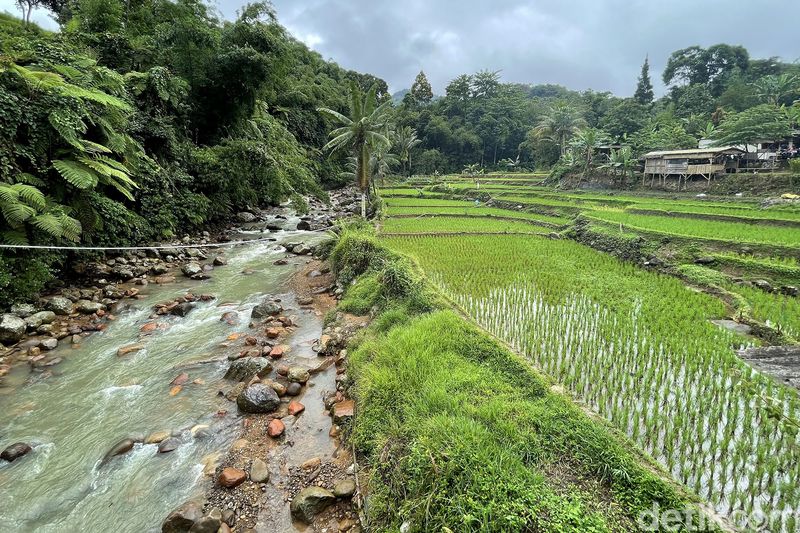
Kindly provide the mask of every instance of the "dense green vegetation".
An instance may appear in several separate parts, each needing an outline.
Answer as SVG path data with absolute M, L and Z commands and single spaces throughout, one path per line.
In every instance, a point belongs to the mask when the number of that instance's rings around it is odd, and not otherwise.
M 656 503 L 663 508 L 681 508 L 691 500 L 667 482 L 615 432 L 585 414 L 567 398 L 549 390 L 549 382 L 518 357 L 452 311 L 422 281 L 409 262 L 383 247 L 368 231 L 347 230 L 332 253 L 333 268 L 349 288 L 341 304 L 347 308 L 365 301 L 378 312 L 372 326 L 363 334 L 349 358 L 348 375 L 352 376 L 359 410 L 351 430 L 352 440 L 365 459 L 370 503 L 367 509 L 369 525 L 377 531 L 396 531 L 406 521 L 412 531 L 637 531 L 636 515 Z
M 648 61 L 644 63 L 634 96 L 627 98 L 592 91 L 576 92 L 560 86 L 502 83 L 498 72 L 482 71 L 472 75 L 460 75 L 450 82 L 441 98 L 415 97 L 413 91 L 407 94 L 397 112 L 397 120 L 401 125 L 416 128 L 421 142 L 411 167 L 412 173 L 425 174 L 456 172 L 475 174 L 484 169 L 514 170 L 557 167 L 553 175 L 560 178 L 566 171 L 586 178 L 588 172 L 605 174 L 623 183 L 633 177 L 637 156 L 652 150 L 696 148 L 699 138 L 710 138 L 720 145 L 737 144 L 786 136 L 800 119 L 800 107 L 792 104 L 800 94 L 800 66 L 774 58 L 754 59 L 743 47 L 720 44 L 705 48 L 695 46 L 676 51 L 669 57 L 662 79 L 669 89 L 664 97 L 654 99 Z M 617 142 L 623 146 L 600 155 L 598 148 Z
M 345 156 L 330 158 L 322 152 L 329 126 L 316 109 L 321 106 L 347 113 L 352 83 L 363 91 L 374 85 L 380 98 L 386 98 L 386 84 L 370 76 L 347 71 L 313 53 L 280 27 L 269 4 L 257 3 L 244 7 L 235 21 L 218 20 L 206 3 L 197 0 L 125 2 L 118 0 L 81 0 L 53 4 L 61 24 L 60 33 L 49 33 L 5 14 L 0 16 L 0 237 L 4 243 L 60 244 L 80 241 L 100 245 L 122 245 L 172 237 L 220 220 L 236 211 L 292 199 L 303 209 L 301 194 L 322 194 L 320 186 L 340 183 Z M 36 293 L 67 258 L 67 254 L 0 252 L 0 306 Z

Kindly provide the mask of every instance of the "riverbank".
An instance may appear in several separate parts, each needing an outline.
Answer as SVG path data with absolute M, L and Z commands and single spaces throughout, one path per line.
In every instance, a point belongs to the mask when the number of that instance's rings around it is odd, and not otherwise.
M 724 528 L 704 508 L 697 497 L 670 480 L 668 474 L 611 426 L 576 403 L 526 361 L 464 318 L 427 282 L 415 264 L 387 248 L 367 231 L 347 232 L 331 254 L 332 267 L 347 290 L 338 308 L 371 314 L 373 320 L 348 347 L 349 392 L 356 401 L 356 414 L 347 433 L 359 457 L 359 482 L 367 499 L 365 523 L 369 530 L 432 531 L 520 531 L 633 531 L 645 529 L 639 517 L 655 508 L 669 510 L 700 530 Z
M 228 239 L 253 238 L 259 241 L 220 253 L 227 264 L 213 265 L 213 256 L 207 256 L 214 270 L 202 270 L 209 279 L 192 279 L 173 266 L 174 281 L 132 286 L 141 290 L 137 296 L 121 300 L 126 308 L 109 321 L 108 313 L 92 314 L 90 320 L 107 324 L 98 335 L 82 330 L 80 345 L 63 341 L 46 355 L 62 359 L 39 373 L 30 363 L 31 354 L 16 350 L 16 360 L 2 387 L 3 448 L 16 442 L 30 444 L 28 451 L 0 464 L 1 496 L 8 504 L 0 514 L 0 522 L 21 530 L 47 526 L 57 520 L 61 525 L 89 530 L 108 523 L 107 506 L 125 501 L 124 512 L 119 513 L 120 523 L 155 532 L 169 511 L 207 486 L 205 471 L 212 475 L 242 426 L 236 405 L 225 398 L 231 384 L 224 376 L 230 364 L 256 354 L 269 362 L 272 351 L 276 356 L 290 336 L 319 339 L 323 316 L 316 316 L 304 297 L 296 298 L 287 282 L 294 269 L 302 269 L 325 232 L 294 229 L 305 222 L 312 226 L 347 210 L 336 204 L 312 213 L 307 220 L 279 211 L 259 213 L 255 221 L 233 225 Z M 284 321 L 255 333 L 249 326 L 251 312 L 276 298 L 285 310 Z M 81 319 L 85 316 L 57 315 L 61 321 Z M 272 230 L 264 226 L 279 221 L 283 229 Z

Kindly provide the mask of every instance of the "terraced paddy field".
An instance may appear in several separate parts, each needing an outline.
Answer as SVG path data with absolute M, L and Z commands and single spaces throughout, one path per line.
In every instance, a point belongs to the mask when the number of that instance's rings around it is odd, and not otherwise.
M 431 233 L 446 234 L 469 233 L 488 233 L 495 234 L 510 233 L 523 234 L 546 233 L 551 230 L 523 220 L 513 220 L 490 218 L 482 218 L 447 216 L 438 216 L 434 217 L 396 218 L 389 218 L 384 221 L 381 229 L 382 233 L 403 234 L 424 234 Z
M 734 350 L 759 343 L 715 326 L 709 320 L 727 317 L 727 308 L 719 299 L 687 289 L 677 278 L 651 273 L 575 242 L 532 236 L 413 236 L 384 238 L 391 247 L 415 258 L 441 290 L 484 328 L 504 340 L 622 430 L 663 465 L 676 479 L 708 500 L 723 514 L 741 509 L 749 513 L 778 507 L 795 508 L 800 502 L 800 454 L 796 442 L 800 405 L 796 393 L 754 370 L 738 358 Z M 793 531 L 793 522 L 782 525 Z
M 771 511 L 765 531 L 797 531 L 800 506 L 800 400 L 796 389 L 800 388 L 800 253 L 800 205 L 762 207 L 759 199 L 564 192 L 538 187 L 481 187 L 485 195 L 476 205 L 477 191 L 469 188 L 422 198 L 388 198 L 381 230 L 388 246 L 415 259 L 430 280 L 471 319 L 504 341 L 622 431 L 670 472 L 673 478 L 708 501 L 719 512 L 746 529 L 742 516 Z M 754 353 L 776 343 L 791 355 L 774 369 L 751 366 L 739 353 Z M 480 235 L 482 228 L 517 229 L 519 224 L 555 224 L 555 228 L 534 227 L 536 235 Z

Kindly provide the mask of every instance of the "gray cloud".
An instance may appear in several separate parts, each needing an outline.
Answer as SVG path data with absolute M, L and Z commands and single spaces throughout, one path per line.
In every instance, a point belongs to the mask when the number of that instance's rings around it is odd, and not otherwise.
M 745 45 L 753 57 L 779 56 L 790 62 L 800 57 L 796 36 L 795 17 L 750 0 L 672 0 L 663 3 L 652 0 L 572 0 L 566 1 L 514 0 L 273 0 L 281 23 L 312 48 L 346 68 L 372 73 L 386 80 L 393 91 L 409 87 L 420 68 L 426 72 L 437 93 L 442 93 L 448 81 L 460 74 L 484 69 L 501 70 L 504 81 L 532 83 L 558 83 L 573 89 L 607 91 L 624 96 L 632 94 L 644 55 L 649 54 L 653 81 L 661 92 L 660 74 L 671 51 L 695 44 L 706 46 L 722 42 Z M 227 18 L 233 18 L 244 0 L 216 0 L 216 7 Z M 0 10 L 14 11 L 13 0 L 0 0 Z

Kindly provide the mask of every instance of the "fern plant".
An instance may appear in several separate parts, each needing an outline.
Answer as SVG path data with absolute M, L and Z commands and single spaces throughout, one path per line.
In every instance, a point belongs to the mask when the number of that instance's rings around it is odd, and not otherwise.
M 26 223 L 54 238 L 65 238 L 71 241 L 78 241 L 81 231 L 81 226 L 79 222 L 65 213 L 63 207 L 48 201 L 38 188 L 24 183 L 8 184 L 0 183 L 0 213 L 5 220 L 9 228 L 1 233 L 3 241 L 12 244 L 28 244 L 28 239 L 25 230 Z

